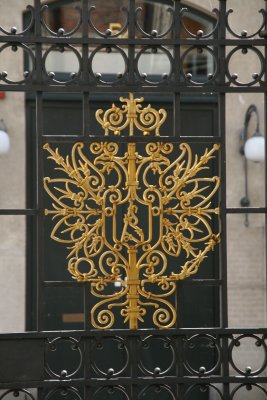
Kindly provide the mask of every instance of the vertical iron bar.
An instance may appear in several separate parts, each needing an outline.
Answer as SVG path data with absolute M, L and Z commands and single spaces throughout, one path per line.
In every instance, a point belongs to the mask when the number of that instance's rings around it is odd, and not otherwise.
M 85 317 L 84 324 L 84 329 L 87 330 L 87 331 L 92 329 L 91 319 L 91 315 L 90 311 L 92 306 L 91 304 L 90 289 L 91 287 L 89 283 L 85 283 L 83 288 L 84 294 L 83 293 L 84 305 L 84 313 Z
M 37 170 L 36 176 L 37 178 L 36 182 L 37 192 L 37 207 L 38 211 L 37 222 L 37 236 L 35 245 L 36 245 L 37 254 L 36 258 L 37 264 L 37 328 L 38 331 L 44 331 L 44 249 L 44 235 L 43 192 L 42 188 L 43 174 L 42 145 L 43 123 L 43 94 L 40 90 L 35 93 L 36 109 L 36 150 L 35 148 L 36 156 L 36 162 L 35 166 Z M 36 83 L 42 83 L 42 45 L 36 41 L 35 45 L 36 57 Z M 36 38 L 41 36 L 41 0 L 34 0 L 35 26 L 35 36 Z M 38 398 L 42 400 L 44 390 L 42 387 L 38 387 Z
M 36 138 L 37 166 L 37 206 L 38 210 L 37 225 L 37 258 L 38 280 L 38 291 L 37 295 L 38 299 L 38 307 L 37 326 L 37 330 L 40 331 L 44 330 L 44 284 L 43 286 L 44 278 L 44 212 L 43 214 L 44 206 L 42 185 L 44 173 L 43 172 L 42 144 L 43 120 L 43 92 L 36 92 Z
M 177 337 L 177 341 L 176 364 L 176 376 L 178 379 L 184 377 L 183 355 L 183 343 L 184 339 L 182 335 L 178 335 Z M 178 399 L 180 400 L 184 399 L 185 388 L 184 383 L 182 383 L 178 385 Z
M 37 321 L 37 330 L 40 331 L 44 330 L 44 288 L 43 284 L 44 278 L 44 226 L 43 207 L 43 191 L 42 189 L 43 173 L 42 144 L 43 124 L 43 93 L 40 91 L 36 91 L 36 143 L 37 165 L 36 164 L 37 172 L 37 180 L 36 184 L 37 190 L 37 206 L 38 210 L 37 225 L 37 259 L 38 281 L 37 304 L 38 302 Z M 36 41 L 35 45 L 36 57 L 36 80 L 38 84 L 42 81 L 42 45 Z M 35 6 L 35 34 L 36 38 L 41 37 L 41 5 L 40 0 L 35 0 L 34 4 Z
M 181 133 L 181 96 L 180 92 L 174 92 L 173 97 L 173 136 L 179 137 Z M 173 31 L 174 39 L 180 39 L 181 30 L 180 17 L 181 5 L 180 0 L 174 0 L 174 24 Z M 174 44 L 174 78 L 175 82 L 180 82 L 181 73 L 180 44 Z M 181 286 L 180 283 L 182 282 L 177 282 L 177 289 L 175 293 L 175 307 L 178 312 L 177 314 L 176 327 L 181 327 L 181 322 L 179 310 L 181 310 L 182 304 Z
M 221 324 L 224 328 L 228 326 L 227 294 L 227 240 L 226 207 L 227 187 L 226 164 L 226 133 L 225 120 L 226 104 L 225 93 L 221 92 L 219 94 L 219 134 L 221 137 L 221 163 L 220 167 L 221 181 L 221 230 L 222 234 L 221 243 L 221 270 L 222 286 L 221 301 L 222 311 Z M 226 7 L 226 0 L 220 0 L 220 38 L 224 40 L 226 29 L 225 23 Z M 223 85 L 225 81 L 225 48 L 223 44 L 219 48 L 219 52 L 218 56 L 221 61 L 220 64 L 220 84 Z
M 89 76 L 90 78 L 89 69 L 89 50 L 87 42 L 88 37 L 89 33 L 88 31 L 89 27 L 88 20 L 88 0 L 82 0 L 82 71 L 83 81 L 86 86 L 89 86 Z M 89 92 L 83 92 L 83 97 L 82 99 L 83 103 L 82 108 L 83 106 L 83 126 L 82 135 L 84 136 L 88 135 L 89 131 L 89 119 L 90 115 L 89 104 Z
M 221 241 L 221 255 L 220 259 L 221 271 L 220 270 L 222 282 L 220 293 L 221 293 L 220 299 L 221 309 L 221 326 L 225 328 L 228 326 L 228 309 L 227 270 L 227 217 L 226 213 L 227 191 L 226 160 L 226 129 L 225 125 L 226 115 L 225 116 L 226 108 L 226 102 L 225 93 L 219 91 L 219 134 L 222 140 L 221 143 L 220 171 L 221 175 L 221 230 L 222 234 Z M 220 41 L 226 39 L 226 6 L 227 0 L 220 0 L 219 7 L 220 14 L 219 37 Z M 222 339 L 222 373 L 226 380 L 229 376 L 228 347 L 228 337 L 224 336 Z M 219 74 L 221 87 L 225 86 L 225 66 L 226 50 L 224 45 L 220 45 L 218 49 L 218 58 L 220 61 L 220 69 Z M 230 392 L 229 383 L 223 383 L 223 396 L 224 400 L 230 400 Z
M 129 83 L 130 85 L 134 85 L 135 81 L 135 70 L 134 66 L 135 60 L 135 45 L 129 43 L 128 48 L 128 65 Z M 135 0 L 129 0 L 129 8 L 128 37 L 130 39 L 134 39 L 135 37 Z
M 89 380 L 90 383 L 90 381 L 92 377 L 92 356 L 91 358 L 92 341 L 94 340 L 92 336 L 87 336 L 89 337 L 84 337 L 84 352 L 83 354 L 84 358 L 83 363 L 84 361 L 84 379 Z M 93 391 L 92 387 L 89 383 L 89 386 L 85 386 L 84 389 L 84 393 L 85 399 L 89 399 L 93 398 Z
M 180 137 L 181 133 L 181 96 L 180 91 L 178 92 L 175 91 L 173 95 L 174 112 L 173 119 L 173 136 Z M 174 0 L 174 29 L 173 31 L 174 39 L 180 39 L 181 33 L 180 12 L 182 7 L 180 1 L 181 0 Z M 174 79 L 176 83 L 180 82 L 181 78 L 181 49 L 179 44 L 174 44 Z
M 141 342 L 141 337 L 135 336 L 129 336 L 130 342 L 130 375 L 131 379 L 133 382 L 131 386 L 131 400 L 138 400 L 138 387 L 136 383 L 133 383 L 135 382 L 138 375 L 138 353 L 139 355 L 138 348 L 138 338 Z
M 82 133 L 83 137 L 84 137 L 91 134 L 90 127 L 90 116 L 89 97 L 89 92 L 84 92 L 83 95 L 82 102 L 83 102 L 82 106 L 83 110 L 83 129 Z
M 82 57 L 83 79 L 85 85 L 89 85 L 89 80 L 90 76 L 89 71 L 89 46 L 87 43 L 89 32 L 89 27 L 88 20 L 89 16 L 88 9 L 88 0 L 82 0 L 82 42 L 83 40 L 82 49 Z M 83 290 L 84 316 L 84 330 L 91 330 L 90 305 L 90 289 L 88 284 L 84 284 Z M 90 105 L 89 100 L 89 92 L 84 92 L 82 102 L 83 100 L 83 131 L 82 133 L 83 137 L 89 134 Z

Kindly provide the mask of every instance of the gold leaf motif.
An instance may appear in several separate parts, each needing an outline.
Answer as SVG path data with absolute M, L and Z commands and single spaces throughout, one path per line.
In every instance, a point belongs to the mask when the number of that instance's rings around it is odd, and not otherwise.
M 167 117 L 167 113 L 164 109 L 156 110 L 149 105 L 143 109 L 141 104 L 144 100 L 144 97 L 135 99 L 132 93 L 130 93 L 129 98 L 120 97 L 120 101 L 125 104 L 120 108 L 113 104 L 112 107 L 104 112 L 102 109 L 97 110 L 96 114 L 96 118 L 104 130 L 106 137 L 111 132 L 118 137 L 126 128 L 129 128 L 129 136 L 134 136 L 134 131 L 138 130 L 142 132 L 144 136 L 148 136 L 151 132 L 155 131 L 155 135 L 159 137 L 160 133 L 159 130 L 161 126 L 165 121 Z
M 174 145 L 170 143 L 153 142 L 146 145 L 142 153 L 138 153 L 136 142 L 128 143 L 126 153 L 120 156 L 118 143 L 104 142 L 93 142 L 84 150 L 84 144 L 79 142 L 74 144 L 70 156 L 62 157 L 58 148 L 54 150 L 47 143 L 44 147 L 60 174 L 57 178 L 44 178 L 44 187 L 51 200 L 51 208 L 45 210 L 45 214 L 52 217 L 54 224 L 51 234 L 51 238 L 66 245 L 68 250 L 68 269 L 74 279 L 80 282 L 89 282 L 92 295 L 99 300 L 91 309 L 91 319 L 94 327 L 100 329 L 109 329 L 114 325 L 116 318 L 114 312 L 118 308 L 124 323 L 129 325 L 130 329 L 136 329 L 150 315 L 155 326 L 159 328 L 168 328 L 174 325 L 176 318 L 176 310 L 167 298 L 173 295 L 176 289 L 177 281 L 185 279 L 198 272 L 201 263 L 220 241 L 220 235 L 212 231 L 211 221 L 219 214 L 219 208 L 212 206 L 212 200 L 220 185 L 220 177 L 203 176 L 203 171 L 208 171 L 210 161 L 220 146 L 214 145 L 211 149 L 207 148 L 202 156 L 193 155 L 190 146 L 184 142 L 180 144 L 178 157 L 174 158 Z M 112 113 L 105 114 L 102 121 L 103 125 L 108 121 L 119 122 L 126 113 L 131 117 L 141 110 L 139 100 L 131 98 L 121 112 L 113 106 Z

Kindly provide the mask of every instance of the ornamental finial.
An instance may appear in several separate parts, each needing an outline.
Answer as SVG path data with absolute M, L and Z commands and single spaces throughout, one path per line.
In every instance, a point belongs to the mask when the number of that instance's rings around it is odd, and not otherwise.
M 102 109 L 97 110 L 96 115 L 97 120 L 105 131 L 105 136 L 108 136 L 111 131 L 115 136 L 119 136 L 127 127 L 129 130 L 129 136 L 133 136 L 136 135 L 136 130 L 142 132 L 143 136 L 148 136 L 154 132 L 156 136 L 160 136 L 159 130 L 161 126 L 165 121 L 167 116 L 167 113 L 165 109 L 156 110 L 149 105 L 143 108 L 142 105 L 144 98 L 134 98 L 133 93 L 129 93 L 129 98 L 120 97 L 120 102 L 124 103 L 121 108 L 118 107 L 113 103 L 111 108 L 104 112 Z

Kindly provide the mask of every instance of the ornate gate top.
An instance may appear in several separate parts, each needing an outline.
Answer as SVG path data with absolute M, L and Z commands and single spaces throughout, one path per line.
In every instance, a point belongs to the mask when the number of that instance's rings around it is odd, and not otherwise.
M 144 136 L 148 136 L 151 132 L 155 131 L 155 136 L 160 136 L 159 130 L 161 126 L 166 120 L 167 114 L 165 109 L 161 109 L 158 111 L 152 108 L 150 104 L 146 107 L 142 108 L 143 97 L 135 99 L 133 93 L 129 93 L 129 99 L 120 97 L 120 101 L 125 103 L 127 103 L 120 108 L 113 104 L 111 108 L 105 111 L 103 118 L 100 118 L 104 111 L 101 109 L 97 110 L 96 115 L 97 120 L 105 131 L 105 135 L 108 136 L 111 130 L 116 136 L 122 134 L 120 133 L 129 126 L 129 136 L 134 136 L 135 131 L 138 130 L 142 132 Z
M 145 149 L 139 152 L 134 141 L 127 144 L 127 150 L 123 155 L 119 155 L 120 148 L 117 143 L 109 142 L 91 143 L 88 149 L 84 149 L 84 144 L 80 142 L 75 143 L 70 154 L 64 158 L 57 149 L 53 150 L 47 143 L 44 147 L 57 165 L 57 178 L 44 178 L 44 188 L 52 200 L 52 209 L 45 209 L 45 215 L 51 215 L 55 224 L 51 234 L 51 238 L 66 245 L 69 251 L 68 258 L 68 270 L 78 282 L 89 282 L 92 296 L 98 299 L 97 304 L 92 307 L 91 316 L 93 327 L 100 329 L 107 329 L 113 327 L 115 320 L 114 309 L 120 309 L 120 314 L 131 329 L 137 329 L 140 322 L 151 315 L 154 325 L 160 328 L 168 328 L 174 325 L 176 318 L 176 308 L 166 298 L 175 292 L 177 281 L 187 278 L 198 272 L 199 266 L 219 241 L 219 234 L 212 231 L 211 221 L 214 214 L 219 214 L 219 207 L 212 207 L 212 199 L 220 184 L 220 177 L 203 176 L 203 171 L 208 172 L 210 168 L 208 164 L 220 146 L 216 144 L 210 149 L 206 148 L 202 156 L 192 154 L 190 146 L 185 143 L 180 143 L 178 158 L 175 153 L 177 150 L 172 143 L 155 142 L 146 144 Z M 158 137 L 160 127 L 166 118 L 166 110 L 157 111 L 149 106 L 142 109 L 141 103 L 144 99 L 134 99 L 131 94 L 129 99 L 120 99 L 126 103 L 121 109 L 115 106 L 105 112 L 102 119 L 103 110 L 97 110 L 96 117 L 104 129 L 107 136 L 111 130 L 116 135 L 129 126 L 129 135 L 133 137 L 135 128 L 147 135 L 154 130 Z M 147 311 L 152 308 L 152 315 Z

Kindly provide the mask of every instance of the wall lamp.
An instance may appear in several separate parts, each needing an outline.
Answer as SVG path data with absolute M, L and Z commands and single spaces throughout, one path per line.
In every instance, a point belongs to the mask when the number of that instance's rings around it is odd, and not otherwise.
M 10 140 L 5 123 L 4 122 L 2 118 L 0 121 L 0 155 L 7 154 L 10 148 Z
M 248 195 L 248 161 L 259 162 L 264 161 L 265 157 L 265 141 L 264 136 L 260 133 L 259 128 L 259 113 L 257 107 L 253 104 L 248 107 L 246 112 L 244 121 L 244 125 L 241 131 L 240 137 L 242 142 L 240 149 L 240 153 L 244 156 L 244 162 L 245 184 L 245 196 L 241 198 L 240 203 L 241 207 L 247 207 L 251 204 Z M 256 131 L 252 136 L 248 138 L 248 130 L 251 117 L 254 112 L 256 119 Z M 245 216 L 245 226 L 249 226 L 248 217 L 248 213 Z

